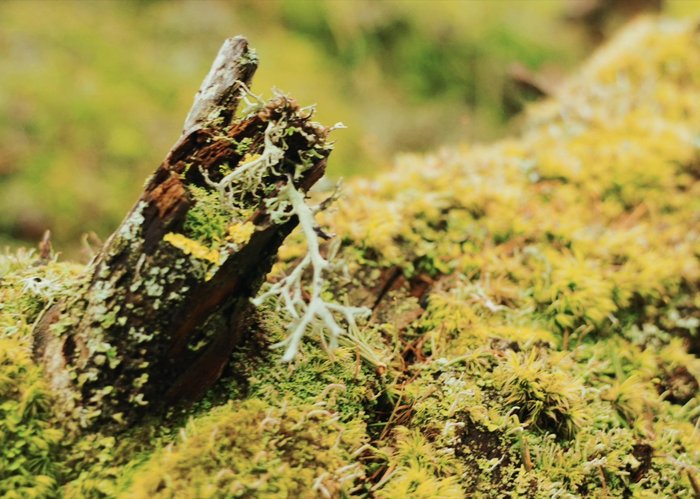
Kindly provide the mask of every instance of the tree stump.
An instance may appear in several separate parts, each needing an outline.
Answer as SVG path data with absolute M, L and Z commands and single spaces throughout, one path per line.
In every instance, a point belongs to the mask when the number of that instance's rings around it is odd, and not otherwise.
M 250 299 L 255 295 L 271 267 L 281 243 L 297 224 L 296 216 L 270 217 L 271 207 L 284 210 L 276 196 L 288 181 L 304 193 L 323 175 L 331 145 L 326 139 L 329 130 L 311 121 L 311 114 L 286 97 L 278 96 L 264 103 L 247 90 L 257 66 L 256 54 L 241 37 L 226 40 L 201 87 L 185 123 L 183 134 L 146 184 L 138 201 L 92 262 L 72 294 L 49 307 L 34 328 L 34 357 L 43 365 L 62 412 L 84 427 L 113 420 L 126 425 L 147 412 L 182 399 L 196 398 L 217 380 L 237 343 L 245 333 L 251 311 Z M 248 108 L 235 115 L 242 99 Z

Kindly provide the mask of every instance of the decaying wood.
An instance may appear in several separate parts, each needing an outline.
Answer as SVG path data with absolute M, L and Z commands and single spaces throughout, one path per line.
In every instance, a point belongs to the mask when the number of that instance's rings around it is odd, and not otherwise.
M 214 118 L 220 118 L 224 120 L 223 125 L 228 125 L 233 117 L 240 96 L 241 84 L 249 85 L 257 66 L 257 61 L 254 54 L 249 50 L 246 39 L 242 37 L 235 37 L 226 40 L 222 46 L 209 72 L 196 95 L 194 103 L 184 122 L 183 135 L 187 135 Z M 210 116 L 213 112 L 216 116 Z
M 255 114 L 236 119 L 236 109 L 242 88 L 247 88 L 258 64 L 254 53 L 242 37 L 226 40 L 199 92 L 185 122 L 183 134 L 154 173 L 130 213 L 101 249 L 73 294 L 47 309 L 35 328 L 34 356 L 43 366 L 65 412 L 77 417 L 82 425 L 111 420 L 128 423 L 145 411 L 183 399 L 197 397 L 219 377 L 239 339 L 245 334 L 251 310 L 250 298 L 254 296 L 274 261 L 278 248 L 297 223 L 294 217 L 275 223 L 267 214 L 265 200 L 274 197 L 309 150 L 314 150 L 316 159 L 294 178 L 296 187 L 306 191 L 323 175 L 329 148 L 324 147 L 327 130 L 309 121 L 309 115 L 288 98 L 276 97 Z M 202 272 L 203 262 L 165 240 L 166 234 L 184 235 L 187 217 L 197 202 L 191 193 L 194 187 L 214 192 L 210 181 L 221 180 L 223 168 L 233 168 L 245 161 L 241 145 L 247 143 L 250 153 L 263 148 L 266 129 L 271 120 L 284 124 L 285 156 L 245 202 L 252 206 L 248 220 L 256 228 L 247 242 L 228 250 L 219 264 Z

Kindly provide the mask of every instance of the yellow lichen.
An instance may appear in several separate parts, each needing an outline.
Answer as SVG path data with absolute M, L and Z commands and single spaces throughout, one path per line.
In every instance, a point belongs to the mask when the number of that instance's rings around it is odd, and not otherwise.
M 226 239 L 231 242 L 238 245 L 242 245 L 247 243 L 250 239 L 255 230 L 255 225 L 249 221 L 244 223 L 237 223 L 232 225 L 228 227 L 227 231 L 227 235 Z
M 245 164 L 256 160 L 260 158 L 262 154 L 254 153 L 256 154 L 246 153 L 242 159 L 241 158 L 240 164 Z
M 220 255 L 218 251 L 209 248 L 197 241 L 191 239 L 181 234 L 169 232 L 162 239 L 182 251 L 186 254 L 191 255 L 195 258 L 207 261 L 215 265 L 220 265 Z
M 232 360 L 235 377 L 218 387 L 225 402 L 213 410 L 208 399 L 176 438 L 177 426 L 168 427 L 161 443 L 147 442 L 142 453 L 123 458 L 108 450 L 82 460 L 84 469 L 68 478 L 84 495 L 204 497 L 208 496 L 411 497 L 560 497 L 577 496 L 688 497 L 700 478 L 700 411 L 698 341 L 700 330 L 700 171 L 700 36 L 693 23 L 646 20 L 631 25 L 619 41 L 605 48 L 551 100 L 530 109 L 523 135 L 488 146 L 446 149 L 435 155 L 403 157 L 395 170 L 350 185 L 336 212 L 326 212 L 324 223 L 343 240 L 335 258 L 350 270 L 328 284 L 329 291 L 348 290 L 348 301 L 358 295 L 372 303 L 383 284 L 386 289 L 369 326 L 352 331 L 330 357 L 323 349 L 324 330 L 304 339 L 293 363 L 281 365 L 278 354 L 258 347 L 284 339 L 285 319 L 268 303 L 259 310 L 251 344 L 240 345 Z M 3 297 L 15 305 L 0 310 L 0 323 L 13 335 L 28 336 L 29 314 L 17 310 L 21 277 L 6 277 L 16 292 Z M 168 234 L 165 240 L 199 259 L 213 250 L 180 234 Z M 203 209 L 197 226 L 208 243 L 226 238 L 226 224 L 206 225 L 211 218 Z M 303 244 L 291 240 L 275 272 L 284 272 L 303 251 Z M 50 281 L 26 282 L 34 312 Z M 37 370 L 28 369 L 17 375 L 29 386 Z M 250 228 L 239 224 L 234 237 L 247 237 Z M 12 354 L 25 368 L 29 357 Z M 28 470 L 21 477 L 36 485 Z

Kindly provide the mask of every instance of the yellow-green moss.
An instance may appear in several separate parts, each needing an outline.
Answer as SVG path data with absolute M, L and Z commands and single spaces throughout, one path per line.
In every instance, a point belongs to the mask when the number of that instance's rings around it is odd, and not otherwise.
M 199 498 L 222 497 L 329 497 L 350 493 L 364 477 L 364 468 L 356 461 L 354 452 L 360 449 L 366 439 L 361 423 L 353 422 L 346 424 L 339 422 L 337 416 L 318 405 L 291 405 L 271 406 L 259 400 L 252 399 L 244 402 L 234 402 L 212 410 L 208 415 L 190 423 L 181 433 L 179 442 L 156 453 L 150 461 L 141 469 L 127 495 L 133 497 L 195 497 Z
M 395 269 L 407 284 L 429 283 L 425 293 L 410 297 L 389 289 L 371 324 L 347 336 L 335 352 L 326 353 L 319 338 L 306 338 L 294 363 L 280 364 L 281 353 L 266 348 L 283 337 L 286 324 L 267 307 L 260 310 L 247 342 L 235 353 L 226 379 L 198 406 L 124 436 L 124 443 L 110 444 L 109 437 L 84 435 L 71 452 L 48 451 L 54 471 L 32 476 L 29 464 L 11 478 L 50 495 L 59 490 L 76 497 L 93 495 L 182 497 L 359 495 L 381 497 L 629 496 L 634 497 L 689 496 L 700 479 L 700 359 L 700 174 L 700 36 L 694 23 L 645 19 L 634 24 L 561 88 L 556 98 L 530 110 L 522 136 L 492 145 L 446 149 L 432 156 L 402 158 L 393 172 L 351 184 L 335 209 L 324 215 L 327 226 L 344 240 L 337 257 L 349 270 L 329 284 L 341 294 L 375 296 L 360 283 L 374 286 Z M 11 284 L 0 317 L 6 330 L 0 352 L 14 352 L 12 364 L 0 366 L 0 379 L 16 372 L 8 401 L 12 418 L 25 413 L 20 402 L 42 383 L 26 351 L 30 324 L 49 296 L 38 283 L 27 297 L 19 292 L 23 277 L 42 272 L 24 255 L 23 264 L 3 271 L 3 283 Z M 58 442 L 45 412 L 22 422 L 52 449 Z M 299 252 L 292 239 L 276 272 L 284 271 Z M 69 465 L 75 470 L 62 476 L 58 468 Z M 4 258 L 0 268 L 13 267 L 12 258 Z M 38 454 L 25 445 L 27 460 Z M 224 238 L 226 223 L 215 229 Z
M 448 150 L 429 157 L 403 157 L 397 169 L 372 181 L 352 184 L 345 203 L 326 218 L 335 233 L 346 234 L 351 248 L 345 255 L 352 271 L 366 265 L 366 254 L 378 255 L 380 267 L 399 266 L 408 277 L 422 271 L 438 281 L 426 298 L 421 319 L 404 330 L 397 342 L 416 351 L 400 404 L 412 407 L 412 418 L 403 425 L 428 437 L 428 442 L 453 468 L 463 492 L 495 497 L 514 493 L 548 497 L 554 494 L 605 495 L 687 495 L 700 472 L 700 434 L 696 431 L 700 402 L 697 392 L 700 363 L 689 351 L 698 352 L 700 265 L 700 184 L 697 173 L 700 121 L 700 41 L 693 23 L 641 20 L 632 26 L 559 90 L 557 98 L 532 109 L 522 137 L 490 146 Z M 396 473 L 397 461 L 410 459 L 399 451 L 387 458 L 380 490 L 406 492 L 405 473 Z M 428 462 L 410 473 L 427 481 L 446 477 Z M 399 436 L 384 435 L 384 444 L 398 446 Z
M 0 494 L 4 497 L 43 497 L 56 495 L 64 467 L 57 456 L 65 437 L 61 429 L 51 421 L 51 396 L 42 378 L 41 370 L 31 361 L 31 326 L 48 300 L 64 291 L 78 273 L 79 267 L 66 264 L 58 264 L 54 261 L 42 262 L 34 253 L 21 251 L 15 254 L 0 254 Z

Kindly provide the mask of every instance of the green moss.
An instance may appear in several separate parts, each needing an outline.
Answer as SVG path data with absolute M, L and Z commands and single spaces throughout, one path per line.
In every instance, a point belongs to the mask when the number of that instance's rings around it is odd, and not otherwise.
M 54 261 L 42 262 L 30 252 L 19 252 L 15 254 L 0 254 L 0 494 L 4 497 L 47 497 L 57 493 L 64 465 L 57 457 L 65 437 L 64 432 L 52 420 L 51 408 L 52 400 L 49 390 L 43 379 L 41 371 L 32 361 L 30 329 L 42 308 L 52 299 L 65 291 L 75 279 L 80 268 L 69 264 L 58 264 Z
M 3 338 L 0 343 L 0 493 L 5 497 L 17 497 L 44 496 L 56 492 L 62 465 L 54 458 L 64 435 L 59 429 L 53 428 L 49 422 L 51 401 L 47 388 L 43 382 L 40 370 L 31 362 L 26 347 L 15 339 Z
M 267 348 L 284 337 L 287 324 L 270 303 L 261 308 L 220 384 L 202 401 L 191 408 L 175 408 L 168 417 L 143 422 L 118 437 L 96 434 L 61 440 L 38 369 L 29 360 L 30 326 L 43 306 L 70 281 L 76 269 L 54 263 L 38 267 L 27 253 L 1 258 L 0 360 L 0 439 L 0 458 L 18 467 L 2 477 L 0 486 L 30 495 L 107 496 L 331 496 L 417 497 L 594 496 L 669 497 L 691 495 L 700 473 L 698 329 L 700 325 L 700 234 L 697 228 L 700 194 L 697 172 L 698 144 L 694 138 L 700 125 L 700 41 L 693 23 L 641 20 L 603 51 L 551 101 L 531 110 L 524 135 L 489 146 L 447 150 L 432 156 L 403 158 L 397 169 L 370 182 L 355 181 L 324 223 L 344 240 L 336 258 L 348 270 L 333 277 L 329 290 L 353 303 L 378 301 L 371 324 L 349 332 L 335 351 L 327 352 L 320 324 L 303 342 L 293 363 L 280 363 L 281 352 Z M 291 237 L 271 278 L 276 279 L 304 252 L 300 240 Z M 205 240 L 226 229 L 202 211 L 197 231 Z M 105 364 L 118 356 L 99 341 Z M 119 321 L 118 311 L 105 311 L 104 321 Z
M 190 423 L 181 435 L 180 441 L 175 445 L 157 452 L 140 470 L 131 487 L 125 495 L 139 497 L 235 497 L 252 495 L 256 497 L 309 497 L 348 494 L 364 476 L 364 470 L 352 454 L 364 444 L 365 436 L 362 425 L 354 422 L 341 424 L 332 413 L 321 407 L 313 405 L 294 405 L 272 406 L 255 399 L 239 403 L 234 402 L 212 410 L 208 415 Z
M 232 218 L 231 212 L 220 199 L 220 195 L 215 191 L 189 184 L 188 189 L 194 201 L 194 206 L 187 213 L 187 217 L 183 228 L 186 235 L 191 238 L 202 243 L 208 247 L 214 246 L 224 240 L 228 226 Z

